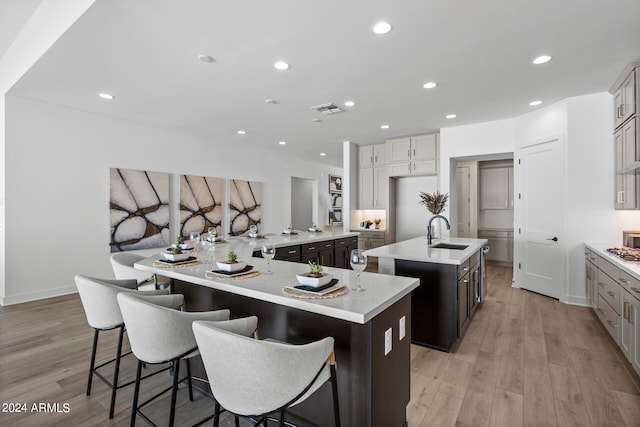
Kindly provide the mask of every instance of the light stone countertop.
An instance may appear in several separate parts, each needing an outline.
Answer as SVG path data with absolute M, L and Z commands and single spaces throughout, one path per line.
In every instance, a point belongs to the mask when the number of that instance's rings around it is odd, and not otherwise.
M 383 259 L 398 259 L 422 262 L 445 264 L 460 265 L 471 256 L 488 243 L 488 239 L 456 238 L 433 239 L 431 247 L 427 243 L 427 237 L 425 236 L 383 246 L 366 251 L 366 255 L 377 257 Z M 433 246 L 441 243 L 447 243 L 459 245 L 467 245 L 468 247 L 462 250 L 446 249 L 434 248 Z
M 230 242 L 239 239 L 253 246 L 261 247 L 265 243 L 273 244 L 277 247 L 280 247 L 312 243 L 319 241 L 339 239 L 354 236 L 358 236 L 360 232 L 330 231 L 314 232 L 295 230 L 296 234 L 285 234 L 281 232 L 280 234 L 270 233 L 264 234 L 265 238 L 235 237 L 229 237 L 226 239 Z M 224 245 L 224 243 L 219 243 L 220 245 Z
M 620 248 L 624 246 L 622 244 L 594 242 L 584 242 L 585 246 L 589 249 L 595 252 L 600 256 L 610 262 L 638 280 L 640 280 L 640 262 L 626 261 L 610 253 L 605 249 L 612 248 Z
M 241 258 L 263 273 L 256 277 L 238 280 L 226 279 L 213 279 L 206 277 L 206 271 L 218 269 L 213 263 L 177 268 L 159 268 L 153 266 L 154 261 L 161 257 L 160 253 L 134 264 L 137 269 L 227 292 L 298 309 L 360 324 L 364 324 L 408 294 L 420 284 L 418 279 L 366 272 L 361 274 L 361 282 L 366 291 L 362 292 L 351 291 L 347 294 L 339 297 L 326 299 L 301 299 L 284 294 L 283 287 L 298 284 L 294 275 L 308 272 L 308 267 L 304 264 L 271 260 L 271 270 L 273 274 L 263 274 L 267 271 L 266 260 L 259 258 Z M 354 270 L 324 267 L 324 271 L 330 273 L 342 283 L 351 287 L 356 285 L 356 274 Z M 246 242 L 236 242 L 238 253 L 251 254 L 252 247 Z M 216 246 L 216 258 L 221 259 L 227 251 L 224 243 Z M 330 233 L 320 233 L 325 239 Z

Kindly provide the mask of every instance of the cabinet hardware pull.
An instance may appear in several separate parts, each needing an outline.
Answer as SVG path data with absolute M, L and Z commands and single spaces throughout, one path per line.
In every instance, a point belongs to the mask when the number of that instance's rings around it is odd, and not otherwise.
M 628 320 L 630 324 L 630 312 L 629 307 L 630 309 L 630 303 L 625 301 L 623 304 L 623 314 L 624 318 Z
M 601 282 L 598 282 L 598 286 L 603 287 L 604 287 L 605 284 Z
M 607 320 L 607 323 L 613 327 L 616 328 L 619 326 L 617 325 L 615 325 L 611 320 Z
M 605 312 L 603 309 L 599 308 L 598 307 L 598 311 L 602 313 L 604 316 Z
M 308 251 L 312 251 L 316 249 L 315 247 L 312 247 L 308 248 Z
M 469 282 L 468 279 L 464 279 L 463 281 L 464 283 L 468 283 Z
M 620 277 L 618 278 L 619 280 L 620 281 L 624 283 L 629 283 L 631 282 Z
M 640 289 L 639 289 L 635 287 L 631 287 L 631 291 L 632 290 L 636 293 L 640 293 Z
M 331 246 L 330 242 L 329 244 L 326 244 L 325 247 L 331 247 Z
M 409 148 L 408 153 L 407 157 L 408 156 L 409 159 L 411 156 L 411 151 Z
M 590 260 L 594 261 L 597 259 L 594 257 L 590 257 Z
M 607 291 L 608 294 L 613 297 L 614 295 L 615 297 L 615 293 L 611 291 Z
M 468 267 L 463 267 L 463 271 L 468 271 Z
M 295 254 L 296 252 L 296 250 L 291 250 L 287 253 L 291 254 Z

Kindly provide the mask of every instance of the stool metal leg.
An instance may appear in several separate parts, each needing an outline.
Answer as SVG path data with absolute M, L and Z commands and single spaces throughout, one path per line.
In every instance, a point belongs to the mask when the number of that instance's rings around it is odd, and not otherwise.
M 187 375 L 188 388 L 189 396 L 190 401 L 194 401 L 193 395 L 192 382 L 191 372 L 190 363 L 190 359 L 186 359 Z
M 216 400 L 214 408 L 214 424 L 213 422 L 214 427 L 219 427 L 220 415 L 220 405 Z
M 178 388 L 179 376 L 180 359 L 177 359 L 172 362 L 174 366 L 173 387 L 172 386 L 171 402 L 169 422 L 169 427 L 173 427 L 174 423 L 177 392 Z
M 132 408 L 130 427 L 135 427 L 135 423 L 137 414 L 138 406 L 138 401 L 140 385 L 140 381 L 142 372 L 142 366 L 144 364 L 140 361 L 138 361 L 136 375 Z
M 94 337 L 93 341 L 91 358 L 90 365 L 88 381 L 86 395 L 89 396 L 91 392 L 92 384 L 93 372 L 94 374 L 95 360 L 98 340 L 99 330 L 95 328 L 94 333 Z
M 120 328 L 117 347 L 116 352 L 114 372 L 114 377 L 113 377 L 111 398 L 109 414 L 109 419 L 112 419 L 114 415 L 114 410 L 116 397 L 116 393 L 118 388 L 118 382 L 120 362 L 122 349 L 122 345 L 124 332 L 124 326 L 121 326 Z
M 335 424 L 336 427 L 340 427 L 340 416 L 339 407 L 338 394 L 337 381 L 336 368 L 334 364 L 331 364 L 330 367 L 331 379 L 333 399 L 334 412 Z

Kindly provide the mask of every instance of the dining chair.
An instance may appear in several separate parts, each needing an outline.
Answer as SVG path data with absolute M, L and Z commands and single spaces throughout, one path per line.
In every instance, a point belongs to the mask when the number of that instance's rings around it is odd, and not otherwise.
M 184 297 L 180 295 L 168 295 L 168 290 L 136 291 L 137 283 L 136 279 L 124 280 L 100 279 L 82 275 L 76 275 L 74 279 L 78 290 L 88 323 L 94 329 L 94 333 L 86 395 L 91 395 L 92 383 L 94 374 L 111 388 L 111 398 L 109 410 L 109 419 L 113 418 L 117 390 L 133 383 L 133 381 L 122 384 L 118 384 L 119 371 L 121 358 L 132 352 L 122 353 L 122 347 L 125 328 L 124 323 L 117 299 L 118 293 L 133 293 L 146 296 L 152 295 L 163 297 L 155 302 L 171 307 L 178 307 L 184 303 Z M 118 329 L 118 339 L 115 357 L 95 366 L 96 353 L 98 345 L 98 340 L 100 332 L 108 331 Z M 110 381 L 97 370 L 114 362 L 113 379 Z
M 255 425 L 262 423 L 267 426 L 269 415 L 277 413 L 280 427 L 285 425 L 285 410 L 306 400 L 326 382 L 330 381 L 332 385 L 334 420 L 335 426 L 340 427 L 340 420 L 334 350 L 334 339 L 329 337 L 303 345 L 294 345 L 273 341 L 252 339 L 226 325 L 230 324 L 195 321 L 193 325 L 193 331 L 198 344 L 212 392 L 215 399 L 214 426 L 218 427 L 221 407 L 236 415 L 260 419 Z
M 135 426 L 136 419 L 138 415 L 150 425 L 156 425 L 149 417 L 142 412 L 142 408 L 171 389 L 170 412 L 168 426 L 174 426 L 177 393 L 179 384 L 186 380 L 188 384 L 189 398 L 193 402 L 193 397 L 190 362 L 190 358 L 199 355 L 198 347 L 192 329 L 192 323 L 197 320 L 218 321 L 228 320 L 230 312 L 226 309 L 206 312 L 186 312 L 174 310 L 153 304 L 149 299 L 140 298 L 133 294 L 120 293 L 117 297 L 127 331 L 132 352 L 138 360 L 134 390 L 131 418 L 131 427 Z M 139 404 L 140 382 L 143 364 L 163 364 L 170 362 L 173 374 L 172 385 Z M 179 380 L 180 362 L 183 358 L 186 363 L 187 375 Z
M 135 268 L 134 265 L 145 258 L 144 256 L 129 252 L 115 252 L 110 257 L 110 262 L 116 279 L 136 279 L 138 284 L 138 289 L 163 289 L 169 287 L 169 281 L 158 281 L 158 276 Z

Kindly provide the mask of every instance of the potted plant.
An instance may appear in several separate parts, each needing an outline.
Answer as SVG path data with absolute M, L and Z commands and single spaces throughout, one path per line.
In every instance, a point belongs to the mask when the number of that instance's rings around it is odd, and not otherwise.
M 382 219 L 380 218 L 376 218 L 375 220 L 374 218 L 375 229 L 379 229 L 380 227 L 380 226 Z
M 224 271 L 233 272 L 241 270 L 246 267 L 246 263 L 238 261 L 236 252 L 232 250 L 227 253 L 227 260 L 216 263 L 219 269 Z
M 436 190 L 434 193 L 430 193 L 420 192 L 419 194 L 420 200 L 419 204 L 425 207 L 430 213 L 434 215 L 438 215 L 442 213 L 447 206 L 449 194 L 443 194 Z M 440 238 L 439 222 L 435 220 L 432 226 L 432 233 L 433 238 Z
M 171 248 L 169 248 L 165 251 L 162 252 L 164 258 L 173 261 L 179 261 L 186 260 L 190 255 L 188 252 L 184 251 L 183 247 L 180 243 L 180 238 L 178 238 L 177 243 L 173 244 Z
M 373 223 L 373 221 L 367 219 L 367 220 L 364 221 L 365 227 L 365 229 L 369 229 Z
M 324 273 L 321 266 L 314 262 L 309 261 L 309 272 L 301 275 L 296 275 L 297 279 L 300 284 L 309 286 L 316 287 L 322 286 L 328 284 L 332 279 L 332 275 L 328 273 Z

